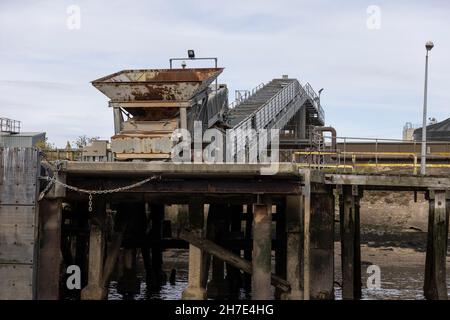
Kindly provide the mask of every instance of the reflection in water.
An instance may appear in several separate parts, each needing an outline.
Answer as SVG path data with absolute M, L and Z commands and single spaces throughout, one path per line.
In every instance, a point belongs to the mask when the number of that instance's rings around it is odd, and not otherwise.
M 144 277 L 139 277 L 140 283 L 140 294 L 133 295 L 129 295 L 125 296 L 117 292 L 117 281 L 111 281 L 108 290 L 108 300 L 142 300 L 155 299 L 172 300 L 176 300 L 181 299 L 181 294 L 187 285 L 187 270 L 178 270 L 177 275 L 177 280 L 175 284 L 171 284 L 168 282 L 161 287 L 160 291 L 156 292 L 147 291 L 147 288 Z
M 386 266 L 380 265 L 381 269 L 381 289 L 367 289 L 366 283 L 368 275 L 363 271 L 367 268 L 363 268 L 362 277 L 362 285 L 363 289 L 362 293 L 363 299 L 376 300 L 401 300 L 424 299 L 423 292 L 424 270 L 424 266 Z M 139 300 L 152 299 L 179 300 L 183 291 L 187 285 L 188 274 L 187 259 L 187 252 L 181 250 L 166 254 L 169 261 L 169 268 L 175 267 L 177 271 L 176 283 L 171 285 L 168 281 L 159 292 L 148 292 L 145 281 L 144 272 L 140 272 L 140 294 L 128 296 L 124 296 L 117 292 L 117 281 L 111 281 L 109 288 L 108 297 L 109 300 L 123 300 L 128 299 Z M 340 267 L 336 267 L 336 272 L 335 279 L 337 283 L 341 283 Z M 341 287 L 335 286 L 335 299 L 341 299 Z M 250 299 L 249 294 L 242 290 L 239 299 Z M 448 286 L 450 289 L 450 278 L 448 278 Z M 168 275 L 171 269 L 165 270 Z

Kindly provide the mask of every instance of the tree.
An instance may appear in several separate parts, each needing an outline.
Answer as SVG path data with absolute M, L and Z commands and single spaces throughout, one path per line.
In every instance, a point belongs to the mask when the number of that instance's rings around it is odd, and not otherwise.
M 48 142 L 48 137 L 45 137 L 45 140 L 40 140 L 40 141 L 36 143 L 36 147 L 37 147 L 42 150 L 46 150 L 49 151 L 54 150 L 56 149 L 56 145 L 53 143 Z
M 92 141 L 97 140 L 100 138 L 98 137 L 88 137 L 85 135 L 84 135 L 77 137 L 77 139 L 73 142 L 77 147 L 77 148 L 81 149 L 83 148 L 92 142 Z

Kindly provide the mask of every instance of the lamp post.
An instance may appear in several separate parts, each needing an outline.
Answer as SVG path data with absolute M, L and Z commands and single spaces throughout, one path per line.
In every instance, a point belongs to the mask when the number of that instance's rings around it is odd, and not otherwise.
M 421 175 L 425 175 L 426 173 L 426 136 L 427 114 L 427 96 L 428 74 L 428 54 L 429 52 L 434 46 L 433 42 L 429 41 L 425 44 L 426 50 L 425 75 L 424 93 L 423 116 L 422 134 L 421 153 L 421 166 L 420 171 Z
M 319 106 L 320 104 L 320 100 L 321 94 L 324 89 L 325 88 L 321 88 L 318 92 L 319 96 Z

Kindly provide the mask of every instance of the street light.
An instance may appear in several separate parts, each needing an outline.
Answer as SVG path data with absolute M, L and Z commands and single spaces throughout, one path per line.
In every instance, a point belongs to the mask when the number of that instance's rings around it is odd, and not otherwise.
M 321 88 L 318 92 L 319 96 L 319 101 L 320 103 L 320 98 L 321 94 L 324 89 L 325 88 Z
M 421 166 L 420 170 L 422 176 L 426 174 L 426 136 L 427 114 L 427 96 L 428 74 L 428 54 L 430 50 L 434 47 L 433 41 L 429 41 L 425 44 L 426 50 L 425 75 L 424 93 L 423 116 L 422 134 L 421 153 Z

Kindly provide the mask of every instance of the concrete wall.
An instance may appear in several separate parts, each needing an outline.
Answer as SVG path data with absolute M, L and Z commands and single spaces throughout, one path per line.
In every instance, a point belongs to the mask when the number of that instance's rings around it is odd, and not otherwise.
M 362 227 L 391 230 L 405 230 L 413 228 L 421 229 L 423 231 L 427 231 L 428 203 L 424 198 L 424 193 L 418 193 L 417 198 L 417 202 L 414 202 L 414 196 L 413 192 L 395 192 L 373 191 L 365 191 L 361 203 L 361 223 Z

